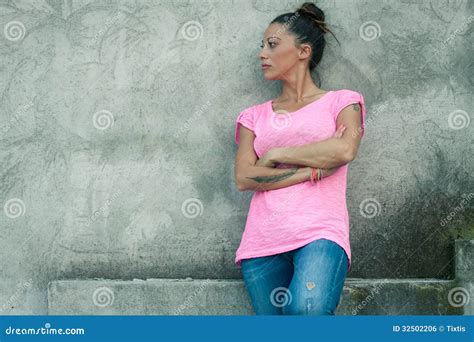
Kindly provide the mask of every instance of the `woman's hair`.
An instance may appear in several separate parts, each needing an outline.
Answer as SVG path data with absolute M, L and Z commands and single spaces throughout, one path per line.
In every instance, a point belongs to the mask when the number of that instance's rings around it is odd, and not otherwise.
M 334 37 L 339 42 L 335 36 L 326 24 L 324 12 L 313 3 L 309 2 L 305 2 L 294 12 L 287 13 L 280 15 L 274 19 L 271 23 L 279 23 L 283 24 L 285 28 L 296 36 L 296 43 L 301 44 L 306 43 L 312 46 L 312 54 L 308 69 L 311 71 L 320 63 L 325 45 L 325 39 L 324 34 L 330 32 Z

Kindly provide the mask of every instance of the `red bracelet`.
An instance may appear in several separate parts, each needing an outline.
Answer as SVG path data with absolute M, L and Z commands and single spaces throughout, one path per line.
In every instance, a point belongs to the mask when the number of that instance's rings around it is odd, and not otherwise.
M 317 179 L 317 174 L 316 176 L 317 170 L 317 168 L 312 168 L 311 179 L 311 183 L 314 184 L 316 183 Z

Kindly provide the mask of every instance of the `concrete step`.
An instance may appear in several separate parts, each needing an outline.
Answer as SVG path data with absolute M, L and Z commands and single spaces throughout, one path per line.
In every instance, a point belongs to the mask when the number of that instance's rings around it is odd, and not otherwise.
M 63 280 L 53 281 L 48 284 L 48 314 L 53 315 L 254 315 L 252 307 L 243 280 L 215 279 L 185 279 L 112 280 L 100 279 L 82 280 Z M 342 298 L 336 312 L 337 315 L 464 315 L 463 305 L 466 299 L 455 280 L 427 279 L 366 279 L 348 278 L 345 283 Z

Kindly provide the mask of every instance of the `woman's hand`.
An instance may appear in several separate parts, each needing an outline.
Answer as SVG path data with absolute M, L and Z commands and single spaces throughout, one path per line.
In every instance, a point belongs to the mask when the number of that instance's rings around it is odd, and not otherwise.
M 255 165 L 255 166 L 274 167 L 276 163 L 277 162 L 273 159 L 274 153 L 274 149 L 271 149 L 265 153 L 262 157 L 258 159 Z
M 335 173 L 341 166 L 336 166 L 338 167 L 328 168 L 322 168 L 321 170 L 322 174 L 322 178 L 328 177 L 329 176 Z M 341 138 L 346 128 L 344 125 L 342 125 L 338 127 L 334 135 L 333 134 L 333 138 Z

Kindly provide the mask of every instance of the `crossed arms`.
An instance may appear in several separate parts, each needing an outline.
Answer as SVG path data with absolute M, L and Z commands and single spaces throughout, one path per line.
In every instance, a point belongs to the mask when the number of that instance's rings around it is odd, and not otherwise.
M 357 154 L 361 139 L 360 129 L 361 125 L 360 105 L 356 103 L 347 106 L 340 112 L 336 120 L 337 130 L 333 137 L 323 140 L 299 146 L 282 147 L 274 148 L 258 159 L 253 149 L 254 133 L 249 129 L 241 125 L 239 132 L 240 143 L 235 162 L 235 180 L 239 191 L 251 190 L 256 191 L 264 191 L 282 188 L 310 180 L 311 167 L 323 168 L 322 177 L 327 177 L 334 173 L 338 167 L 346 164 L 354 160 Z M 289 169 L 280 169 L 273 167 L 277 163 L 295 164 L 299 166 Z

